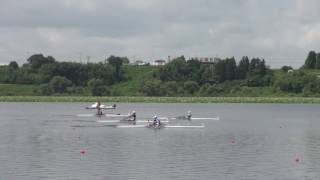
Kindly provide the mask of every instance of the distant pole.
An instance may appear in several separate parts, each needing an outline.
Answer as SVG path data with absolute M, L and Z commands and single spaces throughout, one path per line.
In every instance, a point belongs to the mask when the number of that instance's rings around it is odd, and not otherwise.
M 80 51 L 79 55 L 79 59 L 81 64 L 82 64 L 82 53 Z
M 104 63 L 107 64 L 108 55 L 106 55 L 105 58 Z
M 87 57 L 87 64 L 90 63 L 90 58 L 92 57 L 88 56 Z

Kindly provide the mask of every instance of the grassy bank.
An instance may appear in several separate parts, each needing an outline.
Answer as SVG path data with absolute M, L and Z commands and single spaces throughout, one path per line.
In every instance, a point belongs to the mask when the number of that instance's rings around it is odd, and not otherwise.
M 38 85 L 29 85 L 11 84 L 0 84 L 0 96 L 9 96 L 22 95 L 26 95 L 31 96 L 36 95 L 35 91 L 38 87 Z
M 0 101 L 3 102 L 93 102 L 98 101 L 107 102 L 111 102 L 118 103 L 116 102 L 127 103 L 135 103 L 139 102 L 144 103 L 286 103 L 299 104 L 303 103 L 314 104 L 320 104 L 320 98 L 300 97 L 127 97 L 123 96 L 117 97 L 102 97 L 80 96 L 0 96 Z

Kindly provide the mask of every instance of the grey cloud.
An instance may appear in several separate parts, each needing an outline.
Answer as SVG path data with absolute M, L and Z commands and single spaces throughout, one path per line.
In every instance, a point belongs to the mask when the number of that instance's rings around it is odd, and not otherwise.
M 275 0 L 266 1 L 246 0 L 147 0 L 36 0 L 23 1 L 11 0 L 2 0 L 0 8 L 0 62 L 7 62 L 13 59 L 23 62 L 26 56 L 33 52 L 40 52 L 47 53 L 63 60 L 78 59 L 80 55 L 91 56 L 93 60 L 100 60 L 108 54 L 125 55 L 147 60 L 158 58 L 165 58 L 169 55 L 174 56 L 184 54 L 188 56 L 235 56 L 239 58 L 244 55 L 265 58 L 269 64 L 276 66 L 294 64 L 302 64 L 307 52 L 320 46 L 320 36 L 317 32 L 320 28 L 317 18 L 320 14 L 316 9 L 320 4 L 317 0 L 283 0 L 279 1 Z

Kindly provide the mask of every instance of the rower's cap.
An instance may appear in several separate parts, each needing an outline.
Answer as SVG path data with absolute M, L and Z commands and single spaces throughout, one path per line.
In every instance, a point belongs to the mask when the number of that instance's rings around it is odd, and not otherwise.
M 152 118 L 157 118 L 157 115 L 156 115 Z

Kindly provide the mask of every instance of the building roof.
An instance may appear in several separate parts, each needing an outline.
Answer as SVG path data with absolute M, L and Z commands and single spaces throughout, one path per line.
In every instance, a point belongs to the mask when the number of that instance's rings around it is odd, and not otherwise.
M 161 60 L 155 60 L 155 62 L 165 62 L 167 61 L 163 60 L 159 59 Z

